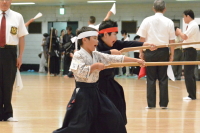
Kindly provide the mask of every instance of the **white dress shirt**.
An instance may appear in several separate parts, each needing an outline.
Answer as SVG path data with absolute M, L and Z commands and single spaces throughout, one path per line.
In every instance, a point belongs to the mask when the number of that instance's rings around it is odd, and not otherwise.
M 188 27 L 186 31 L 184 33 L 188 38 L 188 39 L 183 41 L 183 43 L 193 42 L 197 42 L 200 41 L 200 33 L 198 24 L 193 20 L 188 24 Z M 194 44 L 196 45 L 182 45 L 183 48 L 193 47 L 194 48 L 200 48 L 200 45 L 199 47 L 200 44 Z
M 97 25 L 95 25 L 91 24 L 87 26 L 93 28 L 97 30 L 99 30 L 99 27 L 101 23 Z
M 145 18 L 142 23 L 140 27 L 137 32 L 137 35 L 146 39 L 145 41 L 151 43 L 158 45 L 162 45 L 169 44 L 169 40 L 173 40 L 175 39 L 175 35 L 174 24 L 170 19 L 166 17 L 161 13 L 155 13 L 155 15 Z
M 18 45 L 19 43 L 19 38 L 28 34 L 28 32 L 25 26 L 23 18 L 21 14 L 14 11 L 10 9 L 9 9 L 5 12 L 6 22 L 6 44 L 11 45 Z M 3 15 L 1 9 L 0 11 L 0 26 L 1 24 L 2 17 Z

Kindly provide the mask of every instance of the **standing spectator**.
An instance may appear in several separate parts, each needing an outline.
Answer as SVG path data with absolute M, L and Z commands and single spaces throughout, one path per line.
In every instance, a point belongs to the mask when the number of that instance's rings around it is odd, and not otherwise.
M 70 68 L 71 61 L 73 54 L 74 49 L 74 45 L 72 45 L 71 38 L 75 37 L 74 36 L 72 32 L 72 28 L 73 27 L 69 26 L 66 28 L 67 32 L 63 37 L 63 48 L 62 52 L 63 50 L 65 54 L 64 59 L 64 68 L 63 75 L 65 75 L 65 77 L 73 77 L 72 72 L 69 71 L 69 66 Z
M 45 67 L 47 63 L 46 64 L 47 59 L 47 55 L 46 51 L 48 51 L 46 48 L 47 45 L 46 42 L 48 35 L 48 33 L 44 33 L 43 36 L 43 38 L 41 48 L 41 52 L 42 50 L 41 56 L 39 70 L 40 73 L 45 73 L 46 71 L 45 72 Z
M 63 38 L 65 34 L 65 30 L 63 29 L 62 28 L 60 35 L 59 40 L 61 47 L 63 44 Z
M 155 13 L 155 15 L 145 18 L 142 23 L 137 33 L 140 37 L 140 41 L 142 42 L 147 41 L 145 42 L 153 43 L 158 45 L 162 45 L 175 42 L 175 37 L 174 24 L 171 19 L 168 18 L 163 15 L 165 13 L 166 9 L 166 5 L 164 1 L 162 0 L 155 0 L 154 2 L 153 9 Z M 147 109 L 155 108 L 156 106 L 156 81 L 158 78 L 159 84 L 159 92 L 160 100 L 159 104 L 162 109 L 166 109 L 168 105 L 169 100 L 168 97 L 168 83 L 167 70 L 167 66 L 147 66 L 146 68 L 147 80 L 147 100 L 148 104 Z M 160 48 L 156 50 L 152 51 L 148 50 L 148 48 L 145 52 L 141 50 L 140 51 L 140 58 L 145 59 L 146 62 L 156 62 L 169 61 L 173 61 L 174 52 L 174 48 L 172 46 L 170 49 L 171 54 L 169 56 L 169 49 L 168 47 L 166 48 Z
M 185 32 L 182 32 L 178 27 L 177 31 L 179 36 L 184 40 L 183 43 L 194 42 L 198 42 L 200 37 L 200 34 L 198 24 L 194 21 L 195 15 L 194 17 L 194 13 L 192 10 L 188 9 L 183 12 L 184 22 L 188 25 Z M 196 98 L 196 81 L 194 73 L 195 65 L 184 65 L 184 73 L 186 88 L 189 95 L 188 96 L 183 98 L 183 100 L 195 100 Z M 183 60 L 186 61 L 196 61 L 197 55 L 196 46 L 194 45 L 184 45 L 182 46 L 183 50 Z
M 50 53 L 49 52 L 50 58 L 50 64 L 48 69 L 50 70 L 50 74 L 53 74 L 55 76 L 59 74 L 59 66 L 60 66 L 59 62 L 60 64 L 59 59 L 59 41 L 57 37 L 57 31 L 58 30 L 54 29 L 52 31 L 52 39 L 51 48 L 50 47 L 50 39 L 51 39 L 49 36 L 47 39 L 47 46 L 48 50 L 51 49 Z
M 13 110 L 11 102 L 12 96 L 13 86 L 16 74 L 17 67 L 19 69 L 20 69 L 22 62 L 22 58 L 24 50 L 25 40 L 24 41 L 24 36 L 28 34 L 27 30 L 24 23 L 24 20 L 21 14 L 10 9 L 10 6 L 12 2 L 12 0 L 1 0 L 0 3 L 0 121 L 7 121 L 14 122 L 18 121 L 17 119 L 13 118 Z M 19 45 L 19 53 L 17 58 L 17 56 L 17 45 Z
M 94 16 L 90 16 L 88 23 L 88 27 L 96 28 L 95 27 L 95 25 L 94 25 L 96 21 L 96 18 Z

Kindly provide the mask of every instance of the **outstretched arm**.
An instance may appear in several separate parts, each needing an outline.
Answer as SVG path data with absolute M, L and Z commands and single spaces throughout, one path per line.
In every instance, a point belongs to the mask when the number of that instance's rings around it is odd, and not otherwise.
M 109 20 L 110 17 L 113 13 L 110 11 L 109 10 L 105 18 L 104 17 L 104 21 Z
M 25 24 L 26 27 L 28 27 L 30 23 L 31 23 L 35 20 L 33 18 L 31 19 L 27 22 Z

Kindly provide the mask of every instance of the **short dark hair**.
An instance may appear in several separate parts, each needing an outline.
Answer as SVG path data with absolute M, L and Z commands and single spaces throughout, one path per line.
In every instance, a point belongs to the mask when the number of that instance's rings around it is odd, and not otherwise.
M 72 27 L 71 26 L 67 26 L 66 29 L 67 30 L 72 31 Z
M 155 0 L 154 3 L 154 5 L 153 6 L 156 12 L 163 12 L 166 7 L 166 5 L 164 1 L 162 0 Z
M 89 22 L 92 24 L 94 24 L 96 22 L 96 18 L 94 16 L 90 16 Z
M 117 22 L 111 20 L 107 20 L 105 21 L 104 21 L 100 24 L 99 28 L 99 32 L 100 31 L 104 29 L 115 27 L 118 27 Z M 99 34 L 99 36 L 101 39 L 104 35 L 105 34 Z M 107 34 L 111 35 L 111 31 L 110 33 Z M 118 33 L 118 32 L 117 31 L 117 33 Z
M 44 33 L 43 35 L 44 37 L 48 37 L 50 35 L 48 33 Z
M 89 31 L 98 31 L 96 29 L 89 27 L 83 26 L 85 27 L 83 27 L 79 30 L 77 32 L 77 37 L 80 33 L 84 32 Z M 82 43 L 82 39 L 78 39 L 78 45 L 80 45 L 81 47 Z M 91 38 L 89 37 L 85 37 L 89 39 Z
M 127 31 L 125 30 L 121 30 L 121 32 L 122 36 L 123 34 L 127 35 Z
M 186 10 L 182 13 L 186 16 L 189 15 L 193 20 L 195 17 L 194 12 L 190 9 Z

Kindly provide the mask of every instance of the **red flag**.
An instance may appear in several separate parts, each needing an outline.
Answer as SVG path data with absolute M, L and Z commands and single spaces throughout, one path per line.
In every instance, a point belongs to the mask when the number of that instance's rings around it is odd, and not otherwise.
M 138 77 L 138 79 L 139 79 L 145 76 L 146 74 L 146 67 L 141 67 Z

